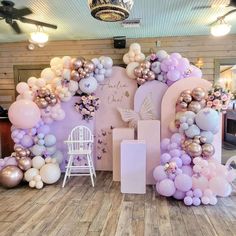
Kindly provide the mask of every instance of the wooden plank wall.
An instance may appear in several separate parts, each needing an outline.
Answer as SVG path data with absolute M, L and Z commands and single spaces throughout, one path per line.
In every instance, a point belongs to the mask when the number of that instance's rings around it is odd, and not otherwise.
M 129 49 L 113 49 L 113 39 L 106 39 L 102 40 L 92 40 L 70 41 L 58 41 L 50 42 L 43 48 L 37 48 L 33 51 L 29 51 L 27 48 L 28 42 L 12 43 L 0 43 L 0 104 L 7 107 L 15 100 L 14 94 L 14 90 L 13 65 L 36 64 L 48 64 L 52 57 L 59 56 L 69 55 L 73 57 L 82 56 L 89 59 L 103 55 L 111 56 L 113 59 L 115 64 L 121 64 L 123 55 Z M 203 70 L 204 78 L 213 81 L 214 75 L 214 59 L 225 58 L 236 58 L 236 34 L 222 38 L 214 38 L 210 36 L 173 37 L 157 38 L 131 39 L 127 39 L 127 48 L 131 42 L 137 42 L 141 44 L 142 50 L 146 55 L 150 53 L 150 50 L 164 49 L 169 53 L 174 52 L 178 52 L 189 59 L 192 62 L 196 62 L 197 58 L 202 58 L 204 63 Z M 157 48 L 156 43 L 157 39 L 161 42 L 161 46 Z

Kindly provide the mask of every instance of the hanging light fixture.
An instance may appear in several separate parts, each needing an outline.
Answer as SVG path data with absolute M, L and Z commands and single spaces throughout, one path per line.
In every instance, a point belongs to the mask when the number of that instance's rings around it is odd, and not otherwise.
M 95 18 L 99 20 L 107 22 L 111 22 L 122 21 L 129 17 L 130 11 L 133 5 L 133 0 L 88 0 L 89 7 L 91 11 L 91 15 Z
M 43 30 L 42 26 L 37 26 L 37 30 L 36 32 L 32 32 L 30 35 L 30 42 L 40 45 L 44 45 L 48 40 L 49 37 L 48 34 L 46 34 Z
M 225 18 L 219 18 L 211 27 L 211 34 L 214 36 L 218 37 L 227 35 L 230 31 L 231 29 L 231 25 L 227 23 L 224 19 Z

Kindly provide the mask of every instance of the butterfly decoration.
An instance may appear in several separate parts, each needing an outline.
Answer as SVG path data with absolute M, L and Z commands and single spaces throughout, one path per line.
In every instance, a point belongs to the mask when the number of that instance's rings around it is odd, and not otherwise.
M 157 119 L 154 113 L 154 109 L 151 97 L 150 95 L 146 97 L 145 98 L 141 106 L 141 108 L 139 112 L 133 111 L 135 110 L 120 108 L 118 108 L 119 114 L 120 112 L 121 117 L 124 122 L 128 122 L 129 126 L 130 127 L 135 129 L 137 128 L 137 124 L 139 120 L 153 120 Z

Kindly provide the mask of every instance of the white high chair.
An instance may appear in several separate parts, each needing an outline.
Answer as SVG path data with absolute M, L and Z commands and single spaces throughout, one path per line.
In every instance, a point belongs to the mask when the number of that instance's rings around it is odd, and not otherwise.
M 65 141 L 68 147 L 68 155 L 69 157 L 63 182 L 62 187 L 64 187 L 67 179 L 67 177 L 76 176 L 90 176 L 93 188 L 94 186 L 94 181 L 93 176 L 96 177 L 96 174 L 94 166 L 92 157 L 93 147 L 93 143 L 94 141 L 93 136 L 89 128 L 85 126 L 75 126 L 77 127 L 73 128 L 69 136 L 67 141 Z M 79 156 L 84 156 L 86 157 L 87 165 L 75 165 L 73 160 Z M 89 171 L 87 172 L 79 172 L 81 171 Z

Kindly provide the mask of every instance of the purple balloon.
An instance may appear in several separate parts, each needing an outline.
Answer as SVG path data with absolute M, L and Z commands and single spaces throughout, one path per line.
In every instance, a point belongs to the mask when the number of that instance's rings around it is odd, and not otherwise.
M 173 157 L 171 160 L 171 162 L 175 162 L 178 168 L 181 168 L 182 166 L 182 160 L 178 157 Z
M 181 155 L 181 150 L 177 149 L 172 149 L 174 150 L 170 150 L 170 152 L 169 152 L 172 157 L 180 157 Z M 181 162 L 182 162 L 182 161 L 181 160 Z
M 185 193 L 185 192 L 177 190 L 176 191 L 173 196 L 175 199 L 180 200 L 184 199 L 186 194 Z
M 167 76 L 168 80 L 175 82 L 176 81 L 180 79 L 181 77 L 181 75 L 179 71 L 177 70 L 172 70 L 167 72 Z
M 161 142 L 161 149 L 164 150 L 162 151 L 167 150 L 168 146 L 170 143 L 170 139 L 166 138 L 164 138 Z
M 202 203 L 201 202 L 200 198 L 196 197 L 193 197 L 193 204 L 194 206 L 198 206 Z
M 44 125 L 40 126 L 37 130 L 38 135 L 39 133 L 48 134 L 50 131 L 50 127 L 47 125 Z
M 165 164 L 170 161 L 171 157 L 170 154 L 166 153 L 163 153 L 160 158 L 161 162 L 161 164 Z
M 198 189 L 198 188 L 194 190 L 193 193 L 195 197 L 200 198 L 201 198 L 203 194 L 201 190 L 202 189 Z
M 176 175 L 175 182 L 175 186 L 178 190 L 186 192 L 189 191 L 192 187 L 192 178 L 189 176 L 185 174 L 181 174 L 177 176 Z
M 168 86 L 170 86 L 175 83 L 175 81 L 167 80 L 167 82 L 166 82 Z
M 153 172 L 153 176 L 155 180 L 159 182 L 167 178 L 167 175 L 164 169 L 164 168 L 165 167 L 160 165 L 156 167 Z
M 174 133 L 171 137 L 171 142 L 173 143 L 177 143 L 179 146 L 181 143 L 183 138 L 181 134 L 178 133 Z
M 32 137 L 29 135 L 24 135 L 22 139 L 21 140 L 21 145 L 26 148 L 30 148 L 29 147 L 33 146 L 34 143 Z
M 183 165 L 181 169 L 184 175 L 185 174 L 186 174 L 190 176 L 190 178 L 193 174 L 193 171 L 191 166 L 185 165 L 184 166 Z
M 186 196 L 184 199 L 184 204 L 188 206 L 191 206 L 193 204 L 193 200 L 190 196 Z
M 182 154 L 181 157 L 182 161 L 184 165 L 189 165 L 190 164 L 192 160 L 190 156 L 187 154 Z
M 169 179 L 165 179 L 163 180 L 159 183 L 158 189 L 158 193 L 161 195 L 168 197 L 172 196 L 175 193 L 176 189 L 173 181 Z
M 193 196 L 193 191 L 191 190 L 186 192 L 186 196 L 194 197 Z

